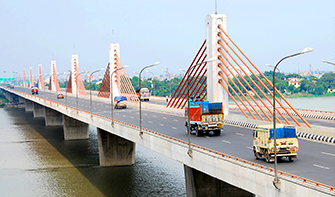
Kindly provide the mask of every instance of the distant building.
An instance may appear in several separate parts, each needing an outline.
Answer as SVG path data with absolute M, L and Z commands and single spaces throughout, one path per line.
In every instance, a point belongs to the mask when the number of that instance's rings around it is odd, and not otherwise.
M 289 78 L 289 83 L 288 81 L 289 84 L 287 85 L 294 85 L 295 87 L 296 88 L 300 87 L 300 81 L 304 80 L 303 79 L 297 78 Z

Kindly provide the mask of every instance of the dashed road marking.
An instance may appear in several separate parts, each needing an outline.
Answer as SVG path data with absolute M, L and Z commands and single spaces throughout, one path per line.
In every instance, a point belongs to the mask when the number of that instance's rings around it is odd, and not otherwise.
M 153 122 L 152 121 L 148 121 L 148 123 L 152 124 Z
M 315 167 L 316 167 L 329 170 L 331 168 L 323 166 L 315 164 L 312 165 Z
M 253 148 L 251 147 L 245 147 L 248 149 L 253 150 Z
M 224 140 L 221 141 L 225 143 L 231 144 L 231 142 Z
M 335 157 L 335 154 L 325 152 L 321 152 L 321 153 L 326 155 Z
M 164 124 L 159 124 L 160 126 L 164 126 Z
M 173 121 L 177 122 L 179 121 L 175 119 Z
M 153 117 L 158 117 L 155 115 L 153 115 Z
M 163 117 L 163 119 L 168 119 L 165 117 Z
M 175 127 L 173 127 L 171 128 L 176 130 L 178 128 Z
M 244 136 L 244 134 L 240 133 L 236 133 L 236 135 Z

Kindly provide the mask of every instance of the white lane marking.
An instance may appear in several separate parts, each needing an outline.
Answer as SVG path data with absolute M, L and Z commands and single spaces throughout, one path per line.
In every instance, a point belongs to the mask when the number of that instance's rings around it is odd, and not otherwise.
M 211 137 L 208 136 L 204 136 L 208 139 Z
M 178 128 L 175 127 L 173 127 L 171 128 L 176 130 Z
M 165 117 L 163 117 L 163 119 L 168 119 Z
M 236 133 L 236 135 L 244 136 L 244 134 L 240 133 Z
M 325 152 L 321 152 L 321 153 L 326 155 L 335 157 L 335 154 Z
M 130 118 L 134 119 L 135 118 L 131 116 Z
M 147 115 L 149 114 L 144 113 L 144 115 L 148 116 Z
M 331 168 L 323 166 L 315 164 L 312 165 L 315 167 L 316 167 L 329 170 Z
M 153 117 L 158 117 L 155 115 L 153 115 Z
M 175 119 L 173 121 L 177 122 L 179 121 Z
M 231 142 L 224 140 L 221 141 L 225 143 L 231 144 Z
M 116 115 L 119 115 L 117 112 Z
M 253 148 L 251 147 L 245 147 L 248 149 L 253 150 Z
M 148 121 L 148 123 L 152 124 L 153 122 L 152 121 Z
M 160 126 L 164 126 L 164 124 L 159 124 Z
M 126 115 L 121 115 L 124 117 L 126 117 Z

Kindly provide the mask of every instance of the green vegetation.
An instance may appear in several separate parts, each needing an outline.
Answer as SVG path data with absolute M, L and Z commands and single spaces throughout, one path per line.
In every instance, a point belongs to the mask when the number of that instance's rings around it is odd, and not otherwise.
M 3 107 L 5 104 L 6 103 L 9 101 L 5 98 L 5 96 L 1 91 L 0 93 L 0 107 Z
M 296 74 L 281 74 L 279 79 L 279 73 L 275 73 L 275 85 L 277 89 L 281 91 L 282 94 L 288 97 L 305 97 L 328 96 L 335 96 L 335 92 L 331 93 L 327 91 L 335 89 L 335 73 L 330 72 L 323 74 L 321 78 L 317 78 L 313 76 L 304 77 L 300 75 Z M 249 76 L 251 77 L 244 76 L 242 80 L 241 76 L 236 78 L 243 84 L 241 85 L 246 88 L 244 90 L 234 77 L 229 83 L 239 95 L 237 88 L 241 89 L 243 94 L 247 96 L 246 91 L 253 89 L 262 97 L 264 97 L 259 91 L 265 92 L 265 96 L 268 96 L 266 89 L 257 81 L 255 76 Z M 165 97 L 170 95 L 170 81 L 166 79 L 161 81 L 156 79 L 149 78 L 147 79 L 143 79 L 141 83 L 142 87 L 147 87 L 151 93 L 153 95 Z M 182 79 L 180 78 L 172 78 L 171 81 L 171 94 L 173 95 Z M 289 78 L 296 78 L 300 79 L 300 86 L 296 88 L 294 85 L 289 85 Z M 135 76 L 130 79 L 132 84 L 135 90 L 139 87 L 139 78 Z M 262 74 L 268 78 L 271 83 L 273 75 L 272 71 L 266 71 Z M 272 91 L 272 89 L 265 79 L 259 75 L 257 75 L 270 91 Z M 97 85 L 94 80 L 91 89 L 99 91 L 101 83 Z M 84 85 L 87 90 L 89 89 L 89 82 L 85 80 Z M 67 82 L 63 83 L 60 83 L 60 87 L 66 88 Z M 255 83 L 255 84 L 251 82 L 251 78 Z M 250 86 L 246 85 L 247 81 Z M 229 91 L 234 95 L 232 90 Z M 259 89 L 255 86 L 257 85 Z

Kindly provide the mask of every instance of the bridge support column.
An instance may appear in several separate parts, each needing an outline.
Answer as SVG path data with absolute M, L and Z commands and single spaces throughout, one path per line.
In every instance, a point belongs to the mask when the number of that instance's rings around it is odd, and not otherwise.
M 5 92 L 5 97 L 9 102 L 13 102 L 14 100 L 13 95 L 11 93 L 7 92 L 6 94 Z
M 45 126 L 62 126 L 63 124 L 63 114 L 59 113 L 59 112 L 54 110 L 50 108 L 47 108 L 46 106 L 45 111 Z
M 23 97 L 19 97 L 19 101 L 20 103 L 25 102 L 25 99 Z
M 192 168 L 185 165 L 184 164 L 184 169 L 186 185 L 187 196 L 189 197 L 198 196 L 220 196 L 241 197 L 248 196 L 252 197 L 256 195 L 249 193 L 249 192 L 225 182 L 215 178 L 197 170 Z
M 33 115 L 34 119 L 36 117 L 45 117 L 45 107 L 37 103 L 33 103 Z
M 30 112 L 34 111 L 33 102 L 29 100 L 25 99 L 25 110 L 26 112 Z
M 125 166 L 134 164 L 135 160 L 135 143 L 108 132 L 102 129 L 98 128 L 97 127 L 98 136 L 99 150 L 99 154 L 100 166 Z
M 72 118 L 68 116 L 64 115 L 63 116 L 63 124 L 64 136 L 65 140 L 73 140 L 84 139 L 88 139 L 89 137 L 89 126 L 88 124 Z

